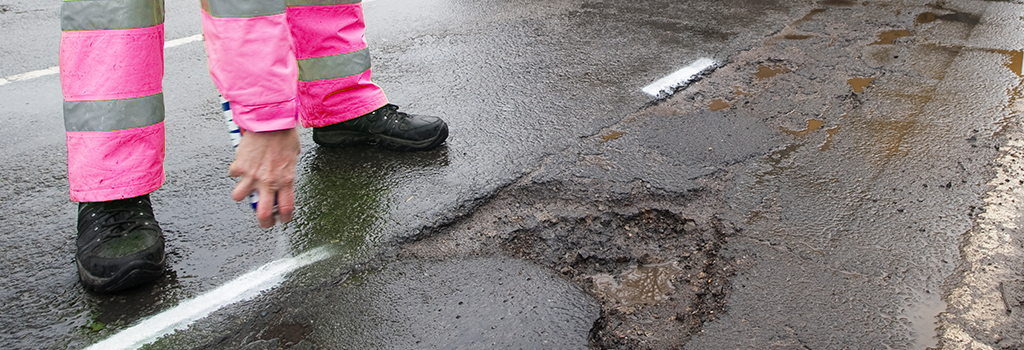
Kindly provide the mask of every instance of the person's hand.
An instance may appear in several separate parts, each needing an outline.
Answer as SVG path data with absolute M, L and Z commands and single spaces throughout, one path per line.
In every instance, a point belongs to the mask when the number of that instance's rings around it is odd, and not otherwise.
M 294 129 L 266 132 L 246 132 L 242 138 L 237 149 L 235 160 L 229 167 L 229 176 L 240 178 L 232 193 L 232 198 L 236 201 L 241 201 L 255 190 L 259 197 L 256 214 L 261 227 L 269 228 L 279 221 L 283 223 L 290 221 L 295 207 L 294 200 L 294 189 L 295 167 L 300 149 L 298 130 Z M 277 206 L 276 219 L 274 210 L 275 202 Z

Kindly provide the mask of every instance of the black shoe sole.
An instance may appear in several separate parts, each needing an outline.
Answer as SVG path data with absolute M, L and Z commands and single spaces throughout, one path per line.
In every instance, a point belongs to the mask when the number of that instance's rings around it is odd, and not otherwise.
M 107 293 L 125 290 L 134 287 L 152 282 L 156 280 L 163 275 L 164 269 L 164 259 L 157 263 L 145 261 L 137 261 L 125 266 L 114 275 L 108 278 L 94 276 L 87 271 L 80 263 L 76 261 L 77 265 L 81 284 L 87 289 L 101 293 Z
M 448 129 L 447 125 L 443 125 L 438 134 L 434 137 L 426 140 L 418 141 L 412 141 L 376 134 L 369 134 L 357 132 L 345 131 L 328 131 L 314 130 L 313 137 L 314 142 L 321 146 L 334 148 L 345 147 L 351 147 L 365 145 L 376 145 L 383 148 L 396 151 L 424 151 L 432 149 L 438 146 L 446 140 L 448 135 Z

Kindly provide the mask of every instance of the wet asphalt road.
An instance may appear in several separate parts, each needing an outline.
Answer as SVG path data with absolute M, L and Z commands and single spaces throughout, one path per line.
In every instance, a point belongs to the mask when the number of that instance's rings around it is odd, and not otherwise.
M 599 315 L 598 299 L 541 266 L 502 256 L 391 260 L 398 243 L 441 231 L 525 175 L 565 168 L 574 176 L 629 181 L 637 179 L 669 191 L 697 190 L 722 173 L 736 174 L 726 200 L 735 212 L 721 215 L 745 227 L 743 238 L 725 249 L 741 268 L 723 320 L 709 323 L 690 346 L 715 349 L 719 343 L 761 348 L 809 343 L 832 349 L 859 342 L 921 349 L 936 343 L 927 331 L 957 286 L 958 271 L 970 269 L 958 251 L 976 218 L 966 207 L 979 208 L 1001 134 L 1019 77 L 1005 72 L 1000 51 L 1021 49 L 1012 33 L 997 32 L 988 43 L 961 21 L 913 24 L 918 12 L 951 12 L 906 1 L 851 14 L 848 2 L 774 1 L 433 1 L 375 0 L 364 3 L 376 80 L 404 111 L 443 116 L 452 129 L 448 142 L 436 151 L 408 154 L 370 149 L 330 150 L 313 146 L 305 129 L 298 174 L 298 212 L 294 223 L 260 231 L 247 208 L 227 198 L 233 181 L 224 174 L 232 155 L 199 41 L 166 50 L 167 183 L 153 195 L 156 214 L 168 237 L 169 273 L 155 286 L 112 296 L 88 294 L 77 285 L 73 266 L 75 205 L 68 203 L 59 82 L 54 75 L 0 85 L 0 228 L 3 343 L 16 348 L 82 348 L 270 262 L 326 246 L 332 256 L 291 273 L 281 285 L 252 301 L 234 304 L 155 344 L 155 348 L 275 348 L 293 343 L 306 348 L 587 348 L 590 329 Z M 55 66 L 59 35 L 58 4 L 0 0 L 0 78 Z M 643 110 L 653 100 L 639 89 L 703 56 L 728 63 L 696 91 Z M 851 32 L 871 27 L 861 45 L 832 45 L 827 35 L 787 48 L 766 42 L 817 8 L 829 8 L 829 19 L 798 27 L 807 32 Z M 167 1 L 166 37 L 170 40 L 199 34 L 198 7 L 193 1 Z M 878 77 L 877 90 L 847 115 L 812 97 L 849 95 L 846 77 Z M 870 47 L 876 33 L 896 29 L 894 23 L 913 28 L 923 44 L 909 48 Z M 960 2 L 947 6 L 988 19 L 1020 10 L 1010 3 Z M 760 65 L 794 71 L 780 76 L 778 85 L 757 86 L 752 78 Z M 901 78 L 888 56 L 919 57 L 906 65 L 916 80 Z M 720 96 L 733 106 L 727 119 L 703 109 Z M 985 150 L 966 150 L 933 140 L 973 139 Z M 739 84 L 756 107 L 741 112 L 732 87 Z M 283 314 L 257 335 L 248 336 L 239 330 Z M 956 50 L 944 61 L 930 50 L 956 45 L 977 50 Z M 983 79 L 946 79 L 946 71 L 986 74 Z M 862 66 L 841 66 L 861 53 L 874 57 Z M 834 65 L 800 70 L 831 55 L 839 58 Z M 987 71 L 948 68 L 956 63 L 970 68 L 991 61 Z M 814 84 L 830 78 L 842 83 L 826 89 Z M 809 120 L 824 121 L 820 129 L 803 124 Z M 948 112 L 919 117 L 919 110 Z M 963 102 L 949 97 L 968 90 Z M 830 138 L 838 124 L 846 134 Z M 825 143 L 840 151 L 825 154 Z M 896 107 L 879 101 L 905 101 Z
M 167 183 L 153 195 L 157 216 L 168 237 L 169 275 L 155 287 L 112 297 L 84 293 L 76 283 L 72 263 L 75 206 L 68 202 L 58 76 L 52 75 L 0 86 L 2 93 L 2 208 L 11 214 L 3 216 L 3 282 L 5 341 L 19 348 L 74 348 L 98 340 L 138 320 L 208 290 L 268 262 L 323 245 L 336 247 L 338 256 L 313 268 L 324 269 L 371 258 L 395 241 L 467 213 L 475 204 L 535 167 L 543 157 L 561 150 L 651 101 L 639 88 L 701 57 L 724 58 L 775 29 L 798 2 L 656 2 L 621 4 L 612 2 L 546 1 L 497 2 L 376 0 L 365 4 L 376 80 L 404 111 L 444 116 L 452 131 L 447 144 L 434 152 L 402 154 L 366 149 L 347 151 L 319 149 L 306 138 L 298 172 L 299 211 L 294 223 L 270 230 L 258 230 L 248 211 L 227 198 L 233 182 L 224 174 L 231 155 L 199 41 L 167 49 L 165 83 L 167 118 Z M 59 33 L 58 4 L 20 1 L 3 3 L 3 52 L 2 77 L 55 66 Z M 189 1 L 167 1 L 166 39 L 170 40 L 199 34 L 198 6 Z M 109 325 L 94 333 L 87 326 Z M 589 298 L 576 290 L 576 300 Z M 721 28 L 727 20 L 736 25 Z

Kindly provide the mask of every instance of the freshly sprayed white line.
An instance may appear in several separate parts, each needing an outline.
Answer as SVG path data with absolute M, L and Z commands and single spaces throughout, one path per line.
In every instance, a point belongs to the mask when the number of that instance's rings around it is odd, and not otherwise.
M 186 301 L 171 309 L 164 311 L 87 348 L 87 350 L 128 349 L 137 349 L 177 330 L 185 329 L 192 323 L 227 305 L 252 298 L 264 291 L 275 287 L 283 281 L 285 275 L 299 268 L 327 258 L 331 255 L 326 247 L 319 247 L 295 257 L 282 259 L 271 262 L 224 285 L 193 299 Z
M 0 85 L 3 85 L 19 81 L 23 81 L 59 73 L 59 66 L 54 66 L 45 69 L 27 72 L 25 73 L 9 76 L 4 78 L 0 78 Z M 201 41 L 203 37 L 202 34 L 197 34 L 192 36 L 176 39 L 165 42 L 164 47 L 166 48 L 170 48 L 197 41 Z
M 203 38 L 203 34 L 197 34 L 192 36 L 176 39 L 165 42 L 164 48 L 169 48 L 197 41 L 201 41 Z
M 673 89 L 690 81 L 697 75 L 705 70 L 713 66 L 717 63 L 709 58 L 701 58 L 669 75 L 662 78 L 643 88 L 642 91 L 652 96 L 658 96 L 663 93 L 671 93 Z

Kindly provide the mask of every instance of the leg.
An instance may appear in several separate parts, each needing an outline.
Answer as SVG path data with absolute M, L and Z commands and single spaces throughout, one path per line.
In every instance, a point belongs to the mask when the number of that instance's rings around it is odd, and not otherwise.
M 363 34 L 365 28 L 361 3 L 357 0 L 288 0 L 287 17 L 299 66 L 298 85 L 301 118 L 305 127 L 321 127 L 352 119 L 375 110 L 388 103 L 382 89 L 370 80 L 370 56 Z
M 372 82 L 369 51 L 364 36 L 365 27 L 361 2 L 357 0 L 288 0 L 287 17 L 293 40 L 299 69 L 298 80 L 298 96 L 303 126 L 314 127 L 314 141 L 324 146 L 349 146 L 366 143 L 371 143 L 398 150 L 423 150 L 435 147 L 447 138 L 447 126 L 440 118 L 410 115 L 398 112 L 396 106 L 390 105 L 381 88 Z
M 230 104 L 233 120 L 246 133 L 239 140 L 234 161 L 229 168 L 229 176 L 240 178 L 231 196 L 236 200 L 241 200 L 255 191 L 261 200 L 255 208 L 261 226 L 270 228 L 277 220 L 288 221 L 294 208 L 294 168 L 300 148 L 298 135 L 295 129 L 297 120 L 296 77 L 298 73 L 287 23 L 285 0 L 201 0 L 204 41 L 207 53 L 210 73 L 220 93 Z
M 64 116 L 67 135 L 69 178 L 72 200 L 80 202 L 78 250 L 76 258 L 82 283 L 88 288 L 104 292 L 122 289 L 153 280 L 162 274 L 164 259 L 164 244 L 162 233 L 153 217 L 148 195 L 163 184 L 164 141 L 162 80 L 163 68 L 163 0 L 101 1 L 64 1 L 62 8 L 62 33 L 59 64 L 64 102 Z

